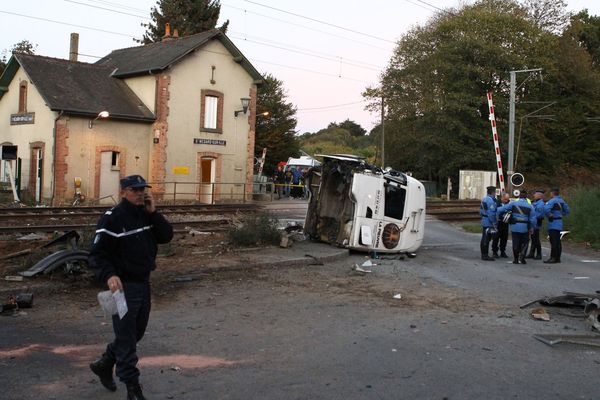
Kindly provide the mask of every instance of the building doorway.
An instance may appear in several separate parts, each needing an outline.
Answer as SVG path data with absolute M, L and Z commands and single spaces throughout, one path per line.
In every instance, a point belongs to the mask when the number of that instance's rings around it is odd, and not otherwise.
M 215 159 L 211 157 L 202 157 L 200 161 L 200 173 L 199 196 L 199 200 L 201 203 L 212 204 L 214 203 L 214 195 L 215 189 L 214 185 L 215 179 Z
M 99 200 L 100 204 L 116 204 L 119 200 L 120 189 L 119 182 L 120 177 L 119 162 L 120 153 L 115 151 L 102 151 L 100 159 L 100 171 Z
M 34 157 L 35 169 L 36 167 L 35 174 L 35 200 L 36 204 L 40 204 L 42 199 L 42 187 L 43 157 L 43 153 L 41 148 L 33 148 Z

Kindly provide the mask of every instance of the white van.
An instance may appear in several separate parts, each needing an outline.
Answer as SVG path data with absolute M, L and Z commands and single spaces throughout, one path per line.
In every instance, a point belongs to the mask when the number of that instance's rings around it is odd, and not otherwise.
M 320 170 L 311 169 L 307 181 L 310 193 L 308 211 L 305 219 L 304 232 L 312 238 L 360 251 L 375 251 L 385 253 L 414 252 L 422 245 L 424 233 L 426 196 L 423 184 L 417 180 L 400 172 L 388 169 L 384 170 L 366 163 L 362 158 L 350 155 L 323 155 L 323 163 Z

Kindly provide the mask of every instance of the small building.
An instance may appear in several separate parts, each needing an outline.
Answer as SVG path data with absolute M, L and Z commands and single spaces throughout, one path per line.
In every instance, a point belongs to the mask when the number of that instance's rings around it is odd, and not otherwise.
M 167 36 L 160 42 L 113 51 L 94 64 L 27 54 L 13 54 L 0 80 L 0 145 L 16 145 L 21 163 L 21 185 L 23 197 L 37 203 L 58 204 L 72 203 L 79 180 L 81 192 L 86 198 L 107 202 L 118 201 L 119 179 L 130 174 L 142 174 L 153 186 L 152 191 L 158 198 L 207 202 L 241 201 L 252 192 L 257 87 L 263 78 L 224 33 L 216 29 L 185 37 Z M 4 175 L 5 162 L 0 162 L 0 180 Z

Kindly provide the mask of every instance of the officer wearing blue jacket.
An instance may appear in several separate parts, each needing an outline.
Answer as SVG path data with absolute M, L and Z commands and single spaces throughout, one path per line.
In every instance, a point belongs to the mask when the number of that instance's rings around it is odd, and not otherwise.
M 545 213 L 544 209 L 545 203 L 543 198 L 545 191 L 541 189 L 537 189 L 534 194 L 534 200 L 532 205 L 536 214 L 536 223 L 533 228 L 533 233 L 531 237 L 531 245 L 529 253 L 526 258 L 529 258 L 537 260 L 542 260 L 542 250 L 540 238 L 540 231 L 542 227 Z
M 563 220 L 562 218 L 570 213 L 570 209 L 568 205 L 559 194 L 559 189 L 554 187 L 551 191 L 552 198 L 544 205 L 545 216 L 548 218 L 548 231 L 551 248 L 551 254 L 549 259 L 544 261 L 544 263 L 561 263 L 562 243 L 561 245 L 560 231 L 563 230 Z
M 495 199 L 496 187 L 494 186 L 489 186 L 486 188 L 487 194 L 481 201 L 480 210 L 482 230 L 482 236 L 480 244 L 481 254 L 482 260 L 489 261 L 494 261 L 495 259 L 489 256 L 489 244 L 493 236 L 493 232 L 497 232 L 497 204 Z
M 502 213 L 510 211 L 512 215 L 510 222 L 512 237 L 512 243 L 514 260 L 513 261 L 514 264 L 526 264 L 525 255 L 529 241 L 529 235 L 533 233 L 533 228 L 536 223 L 536 215 L 533 206 L 528 202 L 526 190 L 522 190 L 519 195 L 519 199 L 499 208 L 497 212 Z

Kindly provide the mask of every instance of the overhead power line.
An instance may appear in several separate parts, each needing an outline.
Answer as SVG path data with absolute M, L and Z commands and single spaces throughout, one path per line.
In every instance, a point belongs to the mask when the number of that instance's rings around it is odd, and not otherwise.
M 105 29 L 95 28 L 83 25 L 69 23 L 67 22 L 54 20 L 46 18 L 32 16 L 23 14 L 0 10 L 0 13 L 16 16 L 37 20 L 41 21 L 48 22 L 74 27 L 106 33 L 128 37 L 134 39 L 136 39 L 135 35 L 126 34 L 124 33 L 106 30 Z
M 128 13 L 130 12 L 121 11 L 109 8 L 98 6 L 81 2 L 72 0 L 63 0 L 66 2 L 72 3 L 89 7 L 106 11 L 117 13 L 124 15 L 132 16 L 145 19 L 150 20 L 150 18 L 145 16 L 142 16 L 138 14 Z
M 266 5 L 255 1 L 249 0 L 245 0 L 246 2 L 273 10 L 290 15 L 300 18 L 315 22 L 342 30 L 353 33 L 368 37 L 382 41 L 395 44 L 395 41 L 373 35 L 356 30 L 331 23 L 306 16 L 296 13 L 288 11 L 278 8 Z
M 359 44 L 387 52 L 391 49 L 378 46 L 347 37 L 330 32 L 325 31 L 304 25 L 295 23 L 289 21 L 274 17 L 241 8 L 223 3 L 221 3 L 222 6 L 242 11 L 245 13 L 256 15 L 264 18 L 269 19 L 287 24 L 316 32 L 330 36 L 340 38 L 354 43 Z
M 362 100 L 360 101 L 346 103 L 334 105 L 317 107 L 304 108 L 300 108 L 296 110 L 298 111 L 310 111 L 325 110 L 334 108 L 345 107 L 362 103 L 363 103 L 367 100 Z

